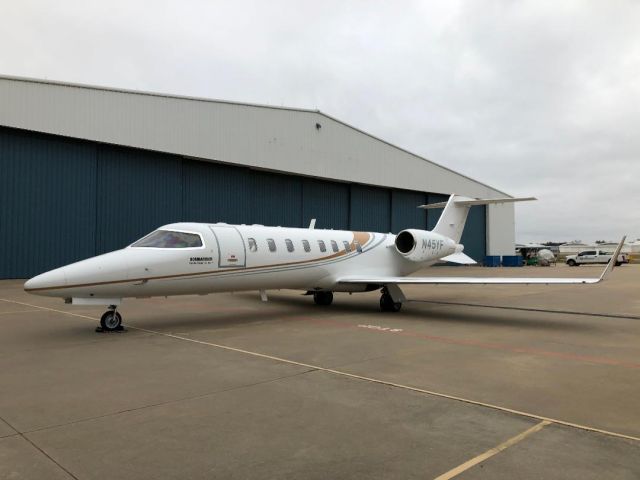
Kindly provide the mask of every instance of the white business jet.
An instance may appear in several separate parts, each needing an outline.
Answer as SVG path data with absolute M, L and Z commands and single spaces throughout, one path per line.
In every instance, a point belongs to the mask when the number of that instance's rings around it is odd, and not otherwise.
M 333 292 L 362 292 L 381 290 L 380 306 L 383 311 L 398 312 L 405 298 L 399 286 L 405 284 L 590 284 L 601 282 L 615 265 L 610 263 L 599 278 L 406 277 L 411 273 L 442 260 L 460 264 L 474 264 L 474 260 L 463 253 L 463 246 L 459 243 L 470 206 L 536 200 L 532 198 L 511 198 L 478 200 L 451 194 L 449 201 L 419 206 L 426 209 L 445 207 L 433 231 L 408 229 L 396 234 L 315 229 L 313 219 L 308 229 L 223 224 L 177 223 L 164 226 L 125 248 L 55 269 L 28 280 L 24 286 L 25 291 L 39 295 L 64 298 L 67 303 L 79 305 L 109 305 L 100 322 L 102 329 L 107 331 L 121 329 L 122 318 L 117 309 L 124 297 L 138 298 L 235 291 L 259 290 L 263 301 L 267 300 L 266 289 L 298 289 L 313 295 L 316 305 L 330 305 L 333 300 Z M 616 258 L 623 244 L 623 239 L 612 258 Z

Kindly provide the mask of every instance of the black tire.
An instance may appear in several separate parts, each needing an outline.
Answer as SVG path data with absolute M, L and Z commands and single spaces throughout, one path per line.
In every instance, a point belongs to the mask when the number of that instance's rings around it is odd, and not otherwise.
M 104 331 L 113 331 L 121 328 L 122 320 L 120 313 L 109 310 L 103 314 L 100 320 L 100 325 Z
M 394 302 L 392 298 L 388 293 L 381 294 L 380 303 L 380 307 L 381 311 L 386 312 L 397 312 L 401 310 L 402 304 L 401 302 Z
M 576 266 L 578 265 L 575 260 L 571 259 L 567 261 L 567 264 L 570 266 Z
M 327 306 L 332 304 L 333 298 L 333 292 L 329 292 L 319 291 L 313 293 L 315 304 L 323 306 Z
M 618 267 L 622 265 L 622 262 L 617 261 L 616 263 L 615 261 L 615 266 Z

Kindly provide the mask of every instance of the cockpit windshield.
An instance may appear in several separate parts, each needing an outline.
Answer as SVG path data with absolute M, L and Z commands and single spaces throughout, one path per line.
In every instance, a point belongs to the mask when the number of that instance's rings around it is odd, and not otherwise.
M 190 248 L 201 247 L 203 246 L 201 237 L 197 234 L 184 232 L 164 230 L 157 230 L 131 245 L 131 247 L 173 248 Z

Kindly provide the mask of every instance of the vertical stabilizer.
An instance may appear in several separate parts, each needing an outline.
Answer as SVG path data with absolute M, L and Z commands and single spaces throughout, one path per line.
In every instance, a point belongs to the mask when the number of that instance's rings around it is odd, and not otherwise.
M 456 202 L 461 201 L 471 201 L 473 199 L 456 195 L 451 195 L 436 225 L 432 231 L 439 234 L 452 239 L 457 243 L 459 243 L 462 235 L 470 207 L 466 205 L 461 205 Z
M 432 231 L 452 239 L 457 243 L 460 241 L 469 211 L 472 206 L 497 204 L 536 200 L 534 197 L 527 197 L 517 198 L 511 197 L 507 198 L 485 199 L 474 199 L 453 194 L 446 202 L 422 205 L 418 208 L 431 209 L 445 207 L 436 225 Z

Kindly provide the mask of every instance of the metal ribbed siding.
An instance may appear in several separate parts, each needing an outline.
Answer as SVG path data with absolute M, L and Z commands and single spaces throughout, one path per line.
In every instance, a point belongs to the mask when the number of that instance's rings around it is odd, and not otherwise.
M 348 184 L 337 183 L 310 179 L 304 179 L 302 187 L 303 196 L 302 201 L 302 226 L 308 226 L 309 222 L 312 218 L 316 218 L 316 228 L 349 229 L 349 200 L 350 196 Z
M 183 221 L 204 222 L 221 222 L 237 224 L 250 222 L 242 216 L 250 209 L 253 203 L 252 195 L 247 194 L 251 182 L 246 170 L 222 165 L 212 165 L 202 162 L 183 160 L 182 178 L 183 194 Z
M 388 189 L 379 188 L 360 185 L 351 185 L 350 204 L 350 228 L 354 230 L 363 231 L 389 232 L 391 229 L 391 216 L 390 193 Z
M 493 197 L 505 195 L 495 189 L 410 153 L 319 112 L 162 95 L 17 78 L 0 77 L 0 125 L 179 155 L 348 182 L 406 189 L 439 192 L 458 192 L 477 197 Z
M 474 206 L 470 209 L 461 239 L 461 243 L 465 246 L 464 253 L 480 263 L 483 261 L 486 254 L 486 206 Z
M 33 275 L 93 255 L 95 236 L 95 178 L 96 148 L 93 144 L 58 138 L 51 138 L 0 128 L 0 278 L 18 278 Z
M 391 231 L 395 233 L 407 228 L 426 229 L 427 223 L 427 215 L 425 210 L 417 208 L 420 205 L 427 203 L 427 195 L 420 192 L 393 190 L 391 194 Z
M 177 222 L 182 219 L 181 170 L 181 159 L 174 156 L 134 149 L 100 145 L 97 152 L 96 227 L 96 253 L 103 253 L 124 247 L 162 224 Z

